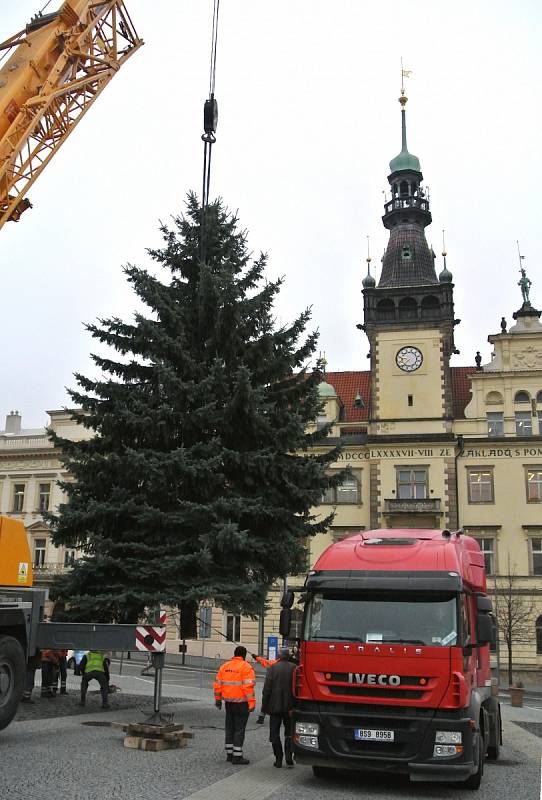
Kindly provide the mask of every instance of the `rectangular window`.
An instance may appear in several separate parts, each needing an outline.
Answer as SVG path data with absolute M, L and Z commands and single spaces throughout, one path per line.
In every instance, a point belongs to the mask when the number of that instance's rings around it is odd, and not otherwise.
M 198 637 L 201 639 L 207 639 L 211 638 L 211 630 L 212 606 L 201 606 L 199 610 L 199 626 Z
M 50 495 L 50 483 L 39 483 L 39 503 L 38 507 L 40 512 L 44 512 L 49 511 Z
M 333 487 L 329 487 L 324 490 L 321 501 L 321 504 L 335 504 L 335 491 Z
M 542 576 L 542 538 L 531 538 L 530 541 L 531 552 L 532 574 L 536 576 Z
M 75 554 L 75 549 L 66 549 L 64 553 L 64 568 L 73 567 L 76 559 Z
M 343 480 L 336 488 L 336 495 L 338 504 L 358 503 L 359 499 L 359 485 L 357 480 L 351 475 L 347 475 Z
M 46 543 L 46 539 L 36 539 L 34 543 L 34 568 L 41 568 L 45 565 Z
M 495 574 L 495 540 L 491 537 L 476 538 L 477 540 L 484 558 L 486 572 L 489 576 Z
M 397 471 L 397 495 L 399 499 L 427 499 L 427 470 L 419 468 L 409 469 L 399 468 Z
M 488 429 L 488 436 L 493 437 L 504 436 L 504 419 L 503 412 L 487 412 L 486 414 Z
M 239 615 L 227 614 L 226 619 L 226 637 L 228 641 L 239 642 L 241 637 L 241 618 Z
M 542 434 L 542 411 L 538 411 L 537 413 L 538 421 L 538 431 L 541 436 Z
M 322 430 L 325 426 L 329 424 L 329 421 L 326 415 L 318 415 L 317 418 L 316 422 L 316 426 L 317 430 Z
M 468 495 L 469 503 L 494 503 L 493 470 L 469 469 L 467 473 L 468 489 Z
M 345 475 L 342 482 L 335 487 L 330 487 L 325 490 L 322 495 L 321 504 L 328 504 L 332 505 L 339 504 L 356 504 L 360 502 L 360 480 L 352 473 Z
M 525 411 L 515 412 L 516 434 L 518 436 L 531 436 L 533 432 L 532 427 L 532 416 L 531 412 Z
M 25 484 L 14 484 L 13 503 L 13 512 L 20 513 L 23 511 L 24 503 L 25 488 Z
M 527 468 L 526 472 L 527 488 L 527 502 L 535 503 L 536 502 L 542 502 L 542 467 L 538 468 Z

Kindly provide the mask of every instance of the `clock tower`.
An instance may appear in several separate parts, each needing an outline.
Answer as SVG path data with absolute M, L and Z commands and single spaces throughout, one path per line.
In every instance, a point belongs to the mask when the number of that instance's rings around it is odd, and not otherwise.
M 444 251 L 444 268 L 437 277 L 435 269 L 435 255 L 426 240 L 425 229 L 431 222 L 429 196 L 422 184 L 423 178 L 419 159 L 408 151 L 406 131 L 406 96 L 403 88 L 400 97 L 402 125 L 402 150 L 390 163 L 389 182 L 392 196 L 385 202 L 383 223 L 390 233 L 378 285 L 369 270 L 363 281 L 364 313 L 364 329 L 369 339 L 372 377 L 369 430 L 372 435 L 416 434 L 422 428 L 426 434 L 450 434 L 453 414 L 450 357 L 455 352 L 453 330 L 458 320 L 454 320 L 452 275 L 446 267 L 446 255 Z

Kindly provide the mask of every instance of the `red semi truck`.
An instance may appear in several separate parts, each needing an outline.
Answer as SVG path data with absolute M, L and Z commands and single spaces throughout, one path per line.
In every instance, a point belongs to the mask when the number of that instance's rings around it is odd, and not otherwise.
M 502 740 L 500 708 L 497 698 L 491 694 L 490 645 L 495 639 L 495 622 L 486 589 L 485 562 L 476 540 L 457 531 L 392 529 L 360 532 L 330 546 L 320 557 L 305 581 L 305 607 L 299 666 L 294 675 L 293 739 L 297 762 L 311 766 L 318 777 L 331 777 L 337 768 L 390 771 L 408 774 L 411 781 L 452 781 L 474 790 L 479 787 L 486 757 L 497 759 Z M 282 599 L 281 634 L 288 636 L 294 594 L 288 590 Z

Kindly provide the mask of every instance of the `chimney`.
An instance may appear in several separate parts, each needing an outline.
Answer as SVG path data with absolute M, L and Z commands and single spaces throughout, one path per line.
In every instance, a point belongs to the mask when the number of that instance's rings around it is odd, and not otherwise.
M 18 411 L 12 411 L 6 416 L 5 433 L 10 434 L 20 434 L 21 430 L 21 417 Z

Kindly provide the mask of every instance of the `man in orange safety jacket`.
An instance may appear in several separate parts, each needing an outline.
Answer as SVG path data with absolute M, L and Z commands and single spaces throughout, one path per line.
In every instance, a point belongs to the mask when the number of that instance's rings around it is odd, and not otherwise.
M 247 649 L 239 644 L 235 649 L 233 658 L 221 665 L 215 678 L 214 687 L 215 704 L 218 709 L 222 709 L 222 701 L 225 702 L 226 715 L 225 726 L 225 748 L 227 756 L 227 761 L 240 765 L 248 764 L 250 760 L 243 758 L 243 746 L 249 714 L 255 709 L 255 675 L 253 667 L 245 661 Z
M 259 664 L 266 669 L 271 666 L 275 664 L 280 659 L 267 659 L 254 653 L 251 653 L 252 658 Z

